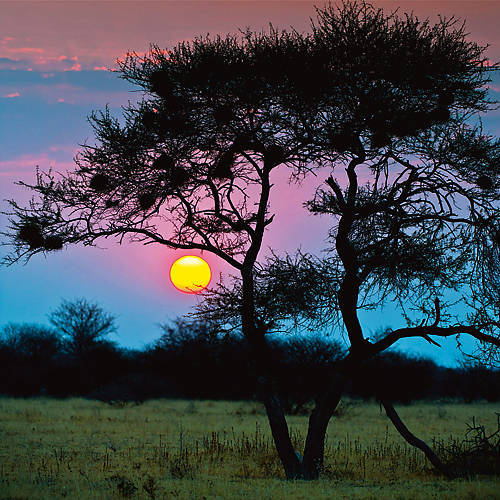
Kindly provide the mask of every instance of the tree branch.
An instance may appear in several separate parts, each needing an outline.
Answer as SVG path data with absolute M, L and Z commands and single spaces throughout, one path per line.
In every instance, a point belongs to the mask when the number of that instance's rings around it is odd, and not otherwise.
M 404 439 L 411 445 L 418 448 L 423 452 L 434 467 L 446 476 L 450 478 L 454 477 L 453 475 L 446 465 L 441 462 L 441 461 L 430 447 L 426 443 L 415 436 L 406 426 L 400 418 L 393 405 L 388 400 L 382 400 L 381 402 L 389 419 L 390 419 L 394 426 Z
M 433 335 L 442 337 L 446 337 L 459 334 L 468 334 L 481 341 L 490 343 L 496 346 L 500 347 L 500 338 L 480 332 L 479 327 L 465 325 L 461 325 L 446 327 L 439 327 L 434 325 L 424 326 L 423 325 L 411 328 L 404 328 L 393 331 L 386 337 L 375 343 L 370 347 L 369 352 L 370 356 L 376 355 L 388 348 L 399 340 L 403 338 L 420 337 L 425 338 L 426 336 Z

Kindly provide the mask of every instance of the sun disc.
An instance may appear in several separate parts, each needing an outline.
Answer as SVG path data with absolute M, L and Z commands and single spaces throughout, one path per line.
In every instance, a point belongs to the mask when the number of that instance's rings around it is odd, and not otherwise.
M 184 293 L 194 294 L 200 292 L 208 286 L 211 278 L 211 272 L 208 263 L 200 257 L 196 256 L 187 255 L 176 260 L 172 265 L 170 271 L 170 280 L 176 289 Z

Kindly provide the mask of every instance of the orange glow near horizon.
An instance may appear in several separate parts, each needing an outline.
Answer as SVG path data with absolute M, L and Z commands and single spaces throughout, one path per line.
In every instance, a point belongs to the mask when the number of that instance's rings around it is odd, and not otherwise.
M 176 289 L 184 293 L 194 294 L 203 291 L 208 285 L 211 278 L 211 271 L 207 262 L 198 256 L 192 256 L 188 255 L 177 259 L 172 265 L 170 271 L 170 280 Z

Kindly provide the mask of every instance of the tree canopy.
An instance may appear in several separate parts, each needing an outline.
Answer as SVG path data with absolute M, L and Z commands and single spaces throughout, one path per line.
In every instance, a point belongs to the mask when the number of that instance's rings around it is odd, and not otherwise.
M 64 300 L 58 308 L 49 314 L 49 320 L 57 332 L 60 333 L 64 341 L 64 346 L 66 351 L 74 356 L 81 357 L 86 355 L 98 346 L 104 344 L 109 345 L 112 343 L 105 338 L 110 334 L 116 331 L 115 316 L 105 312 L 97 303 L 93 303 L 83 298 L 79 298 L 72 301 Z
M 131 52 L 119 65 L 120 77 L 138 86 L 144 97 L 138 104 L 125 105 L 122 118 L 113 118 L 108 110 L 91 115 L 97 143 L 82 146 L 73 173 L 38 173 L 36 185 L 23 184 L 37 195 L 26 208 L 11 200 L 10 235 L 14 248 L 10 263 L 75 243 L 93 245 L 101 238 L 131 239 L 146 244 L 161 244 L 174 249 L 195 249 L 213 252 L 240 273 L 234 289 L 216 291 L 201 314 L 218 314 L 223 319 L 236 321 L 253 352 L 254 367 L 277 448 L 288 478 L 317 478 L 322 465 L 325 431 L 347 380 L 361 363 L 405 337 L 424 337 L 469 334 L 488 345 L 499 348 L 498 297 L 500 155 L 499 140 L 485 133 L 476 117 L 496 106 L 486 96 L 490 73 L 499 67 L 485 59 L 485 48 L 468 40 L 464 25 L 456 19 L 440 19 L 434 26 L 411 15 L 385 14 L 367 3 L 345 1 L 341 6 L 319 9 L 309 33 L 271 29 L 267 32 L 200 38 L 164 50 L 154 45 L 145 57 Z M 266 335 L 288 318 L 325 319 L 325 310 L 342 325 L 350 341 L 350 352 L 329 374 L 311 415 L 303 460 L 294 451 L 272 375 L 273 358 Z M 330 175 L 306 207 L 313 213 L 331 215 L 332 251 L 324 262 L 314 257 L 259 260 L 263 234 L 273 223 L 271 172 L 282 167 L 294 178 L 303 179 L 319 169 L 329 169 Z M 372 342 L 366 339 L 357 310 L 378 305 L 389 298 L 396 300 L 408 316 L 408 324 Z M 453 318 L 442 290 L 462 292 L 465 285 L 471 290 L 461 300 L 469 305 L 469 316 Z M 384 402 L 388 417 L 407 439 L 409 433 L 388 400 Z M 424 317 L 410 316 L 412 308 L 420 309 Z M 293 286 L 278 286 L 285 275 Z M 318 269 L 326 269 L 318 285 Z M 423 448 L 434 464 L 436 457 Z

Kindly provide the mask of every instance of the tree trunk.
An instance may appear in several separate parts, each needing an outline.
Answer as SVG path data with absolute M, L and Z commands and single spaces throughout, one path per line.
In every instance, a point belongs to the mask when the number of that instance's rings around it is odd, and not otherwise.
M 395 427 L 401 435 L 409 444 L 422 450 L 428 459 L 434 466 L 436 469 L 449 478 L 453 478 L 453 475 L 447 466 L 441 462 L 441 461 L 429 446 L 424 442 L 411 433 L 400 418 L 393 406 L 389 401 L 383 400 L 382 403 L 385 409 L 387 415 Z
M 265 337 L 265 331 L 258 327 L 256 319 L 254 301 L 254 286 L 251 268 L 245 268 L 242 273 L 242 307 L 241 312 L 243 333 L 252 351 L 252 361 L 257 376 L 258 392 L 259 398 L 265 407 L 273 438 L 277 451 L 284 468 L 286 479 L 298 479 L 302 477 L 302 465 L 293 447 L 287 423 L 277 392 L 274 387 L 272 371 L 273 362 L 270 348 Z
M 292 444 L 286 419 L 278 397 L 272 393 L 263 398 L 263 399 L 273 438 L 277 451 L 284 468 L 286 478 L 290 480 L 299 479 L 303 479 L 303 473 L 302 464 L 294 449 Z
M 311 480 L 318 479 L 320 473 L 323 467 L 325 438 L 328 424 L 341 398 L 346 378 L 342 377 L 336 384 L 317 400 L 316 405 L 310 416 L 304 452 L 303 467 L 303 478 Z

